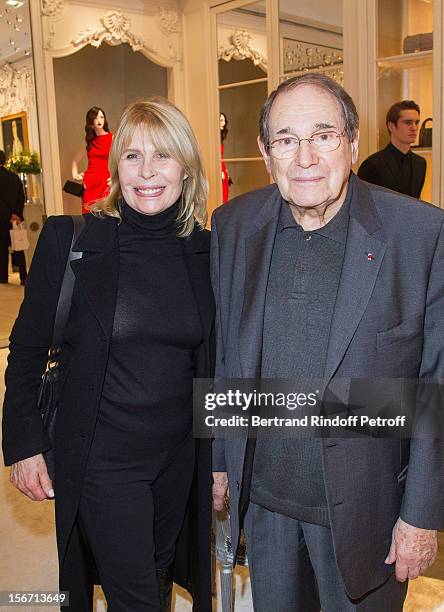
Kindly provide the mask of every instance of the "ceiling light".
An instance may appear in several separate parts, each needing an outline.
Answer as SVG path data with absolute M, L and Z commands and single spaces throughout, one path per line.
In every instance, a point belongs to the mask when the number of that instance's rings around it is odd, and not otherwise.
M 6 0 L 5 4 L 12 7 L 17 8 L 23 6 L 24 2 L 20 0 Z
M 15 42 L 13 39 L 9 39 L 11 40 L 9 41 L 12 46 L 15 46 L 16 43 Z

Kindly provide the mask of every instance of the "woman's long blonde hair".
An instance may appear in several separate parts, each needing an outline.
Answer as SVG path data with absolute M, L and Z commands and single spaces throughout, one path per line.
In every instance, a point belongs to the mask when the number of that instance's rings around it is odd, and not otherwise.
M 138 128 L 146 129 L 154 145 L 158 151 L 169 156 L 180 164 L 187 178 L 184 179 L 177 217 L 178 236 L 185 237 L 191 235 L 196 222 L 203 228 L 207 220 L 206 204 L 208 192 L 208 185 L 195 135 L 187 119 L 182 112 L 166 99 L 159 97 L 152 97 L 146 100 L 132 103 L 124 109 L 112 142 L 109 159 L 111 182 L 110 192 L 108 196 L 96 202 L 91 208 L 91 212 L 98 216 L 106 215 L 121 218 L 120 205 L 123 198 L 118 175 L 118 164 L 124 152 L 130 144 L 134 131 Z

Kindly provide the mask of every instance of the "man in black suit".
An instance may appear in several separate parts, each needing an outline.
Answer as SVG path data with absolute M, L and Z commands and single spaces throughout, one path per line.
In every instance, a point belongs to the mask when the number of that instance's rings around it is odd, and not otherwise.
M 10 237 L 9 232 L 12 222 L 20 223 L 23 219 L 23 211 L 25 199 L 22 183 L 17 175 L 4 167 L 6 160 L 6 156 L 4 151 L 0 150 L 0 283 L 8 283 L 8 248 L 10 245 Z M 15 262 L 19 268 L 21 284 L 24 284 L 27 275 L 25 258 L 23 250 L 15 253 Z
M 358 176 L 366 181 L 419 199 L 424 184 L 426 171 L 426 162 L 424 158 L 413 153 L 410 147 L 416 141 L 420 120 L 420 107 L 412 100 L 404 100 L 394 104 L 389 110 L 386 117 L 386 123 L 390 136 L 390 143 L 383 149 L 367 158 L 361 165 L 358 171 Z

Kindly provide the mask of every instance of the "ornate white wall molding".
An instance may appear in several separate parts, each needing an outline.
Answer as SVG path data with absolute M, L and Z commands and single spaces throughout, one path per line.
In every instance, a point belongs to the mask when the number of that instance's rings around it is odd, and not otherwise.
M 23 65 L 17 68 L 10 64 L 6 64 L 0 67 L 0 117 L 18 112 L 25 111 L 29 112 L 29 109 L 34 107 L 35 103 L 35 93 L 32 66 L 31 62 L 29 66 Z
M 159 7 L 159 19 L 162 30 L 167 34 L 175 34 L 180 33 L 181 29 L 180 24 L 180 19 L 179 15 L 176 11 L 162 8 L 164 7 Z
M 148 44 L 143 40 L 131 31 L 131 22 L 129 18 L 118 10 L 107 11 L 100 20 L 104 27 L 102 28 L 91 28 L 82 31 L 72 40 L 72 44 L 76 47 L 82 47 L 89 44 L 95 47 L 99 47 L 104 42 L 110 45 L 118 45 L 124 43 L 128 43 L 134 51 L 144 51 L 148 53 L 156 53 L 156 48 Z
M 237 61 L 248 59 L 252 60 L 255 65 L 261 67 L 265 72 L 267 69 L 267 59 L 261 52 L 252 48 L 251 43 L 252 36 L 245 30 L 235 30 L 233 34 L 229 38 L 231 44 L 226 47 L 220 47 L 218 53 L 218 59 L 222 59 L 228 62 L 233 59 Z
M 62 11 L 64 7 L 64 0 L 41 0 L 41 11 L 43 15 L 52 18 L 58 17 Z

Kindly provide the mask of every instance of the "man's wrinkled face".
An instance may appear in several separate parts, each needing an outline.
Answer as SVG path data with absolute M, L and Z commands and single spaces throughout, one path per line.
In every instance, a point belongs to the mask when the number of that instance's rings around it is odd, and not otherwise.
M 338 103 L 332 95 L 317 86 L 307 84 L 298 86 L 277 96 L 272 106 L 269 118 L 269 126 L 270 144 L 286 135 L 307 140 L 318 133 L 338 133 L 338 146 L 335 150 L 324 152 L 318 150 L 314 144 L 304 140 L 289 159 L 276 159 L 273 155 L 273 149 L 267 149 L 259 139 L 258 143 L 268 169 L 272 175 L 284 199 L 291 204 L 304 208 L 324 207 L 334 203 L 341 204 L 345 198 L 350 171 L 358 156 L 358 133 L 353 142 L 349 142 L 344 132 L 344 120 Z

